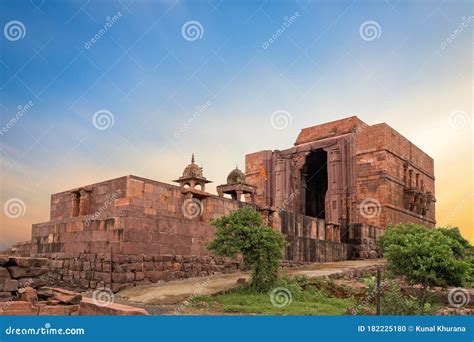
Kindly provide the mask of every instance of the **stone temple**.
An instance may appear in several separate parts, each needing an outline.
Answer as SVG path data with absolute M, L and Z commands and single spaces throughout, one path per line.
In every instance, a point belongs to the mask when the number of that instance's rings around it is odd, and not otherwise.
M 231 170 L 225 183 L 217 186 L 217 195 L 207 192 L 205 187 L 210 181 L 204 175 L 203 169 L 195 163 L 194 156 L 174 185 L 130 175 L 65 191 L 51 196 L 50 222 L 33 224 L 31 242 L 14 246 L 13 253 L 51 258 L 49 277 L 56 282 L 82 288 L 109 286 L 115 291 L 131 286 L 160 281 L 238 271 L 241 266 L 240 261 L 216 257 L 207 252 L 206 245 L 212 239 L 215 232 L 210 220 L 232 212 L 245 205 L 252 205 L 259 211 L 267 224 L 283 233 L 289 243 L 282 264 L 286 265 L 380 257 L 375 241 L 388 225 L 400 223 L 419 223 L 432 228 L 435 224 L 435 209 L 433 159 L 385 123 L 368 125 L 355 116 L 302 129 L 293 146 L 283 150 L 263 150 L 246 155 L 245 173 L 237 168 Z

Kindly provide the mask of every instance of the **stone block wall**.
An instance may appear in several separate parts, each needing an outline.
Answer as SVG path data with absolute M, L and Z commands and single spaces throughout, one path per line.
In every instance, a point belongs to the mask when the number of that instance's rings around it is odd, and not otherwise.
M 363 122 L 355 116 L 354 116 L 326 123 L 302 129 L 298 136 L 296 140 L 295 145 L 300 145 L 306 143 L 329 138 L 343 135 L 352 133 L 363 129 L 369 126 Z
M 52 283 L 63 286 L 81 289 L 104 287 L 110 287 L 114 293 L 125 288 L 159 282 L 199 276 L 233 273 L 241 270 L 241 262 L 224 258 L 208 256 L 155 255 L 129 255 L 104 253 L 94 254 L 81 254 L 60 254 L 52 255 L 51 265 L 48 277 Z
M 257 203 L 260 207 L 275 211 L 281 209 L 307 215 L 306 204 L 309 199 L 306 195 L 307 185 L 311 165 L 310 161 L 313 153 L 327 152 L 327 161 L 319 170 L 327 173 L 328 188 L 325 193 L 324 216 L 327 222 L 334 224 L 366 224 L 385 227 L 390 224 L 407 223 L 420 223 L 432 228 L 435 224 L 435 205 L 434 170 L 433 159 L 396 131 L 385 123 L 369 126 L 355 116 L 303 129 L 296 140 L 294 147 L 284 150 L 266 150 L 246 155 L 246 172 L 248 182 L 257 187 Z
M 352 252 L 351 246 L 345 243 L 341 242 L 340 230 L 339 226 L 328 224 L 323 220 L 282 210 L 279 215 L 281 220 L 281 232 L 285 235 L 288 245 L 285 251 L 285 261 L 305 263 L 310 262 L 327 262 L 340 261 L 349 259 Z
M 246 179 L 248 183 L 256 187 L 256 204 L 262 208 L 274 206 L 272 186 L 274 175 L 273 166 L 274 160 L 273 151 L 266 150 L 246 155 L 245 160 L 246 170 L 245 168 Z
M 375 226 L 364 224 L 356 224 L 349 227 L 349 236 L 347 241 L 352 247 L 350 258 L 357 259 L 371 259 L 378 258 L 382 256 L 382 254 L 377 244 L 377 241 L 381 235 L 385 232 L 385 229 Z
M 389 126 L 384 123 L 363 128 L 357 135 L 356 140 L 357 149 L 356 158 L 357 165 L 356 169 L 357 177 L 356 191 L 358 207 L 356 213 L 356 223 L 362 223 L 384 227 L 390 224 L 407 223 L 418 223 L 431 227 L 435 225 L 435 207 L 433 202 L 425 216 L 407 209 L 405 189 L 412 187 L 419 191 L 435 193 L 434 182 L 434 168 L 433 159 Z M 375 199 L 380 206 L 376 215 L 363 215 L 364 211 L 361 207 L 367 200 Z M 410 173 L 412 174 L 411 185 L 408 178 Z
M 195 217 L 186 217 L 182 209 L 186 199 L 179 187 L 134 176 L 129 176 L 87 186 L 89 210 L 76 216 L 73 207 L 75 190 L 52 195 L 51 222 L 32 225 L 32 255 L 52 258 L 50 278 L 56 283 L 71 287 L 90 288 L 109 286 L 116 290 L 126 287 L 164 280 L 170 280 L 191 277 L 234 272 L 239 269 L 240 262 L 212 257 L 205 247 L 215 234 L 215 228 L 209 224 L 210 220 L 231 212 L 240 207 L 241 203 L 213 195 L 200 199 L 200 214 Z
M 18 290 L 26 287 L 37 288 L 46 285 L 46 281 L 40 278 L 48 272 L 49 268 L 48 269 L 49 260 L 44 258 L 34 258 L 20 257 L 4 255 L 0 255 L 0 302 L 8 302 L 18 298 Z

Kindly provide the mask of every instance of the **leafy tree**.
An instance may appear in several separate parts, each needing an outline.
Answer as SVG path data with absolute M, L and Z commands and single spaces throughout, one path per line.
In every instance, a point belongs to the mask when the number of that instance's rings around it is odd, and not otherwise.
M 449 229 L 441 228 L 429 229 L 421 225 L 411 224 L 401 224 L 395 227 L 389 227 L 385 234 L 381 237 L 379 243 L 388 262 L 388 268 L 393 274 L 404 277 L 407 282 L 412 285 L 417 284 L 421 285 L 421 292 L 419 298 L 419 306 L 422 311 L 425 305 L 429 287 L 438 286 L 444 287 L 453 286 L 462 286 L 472 281 L 473 269 L 472 263 L 464 256 L 469 246 L 468 242 L 462 238 L 458 229 Z
M 244 264 L 252 269 L 252 275 L 250 287 L 258 291 L 266 291 L 273 286 L 277 278 L 277 272 L 279 264 L 279 260 L 283 257 L 283 252 L 286 242 L 282 234 L 274 229 L 264 226 L 261 216 L 254 209 L 249 206 L 245 206 L 239 210 L 215 220 L 211 222 L 216 228 L 216 232 L 215 239 L 208 244 L 208 249 L 212 252 L 217 255 L 235 258 L 238 254 L 242 254 Z

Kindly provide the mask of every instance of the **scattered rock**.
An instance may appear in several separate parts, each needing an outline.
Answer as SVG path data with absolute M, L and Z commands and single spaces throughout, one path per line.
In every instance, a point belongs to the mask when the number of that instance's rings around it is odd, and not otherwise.
M 45 279 L 35 278 L 28 277 L 26 278 L 19 278 L 18 281 L 18 286 L 21 287 L 26 287 L 28 286 L 36 289 L 43 286 L 46 286 L 47 282 Z
M 39 312 L 38 315 L 59 316 L 79 315 L 80 306 L 78 305 L 47 305 L 39 308 Z
M 5 302 L 9 301 L 13 299 L 12 294 L 13 293 L 9 292 L 5 291 L 6 292 L 0 292 L 0 302 Z
M 149 315 L 147 311 L 143 309 L 115 303 L 110 303 L 103 306 L 97 305 L 95 301 L 91 298 L 83 297 L 80 306 L 80 315 L 117 315 L 121 316 L 128 315 Z
M 434 312 L 434 315 L 454 315 L 458 316 L 469 315 L 474 315 L 474 309 L 470 308 L 444 308 Z
M 18 290 L 19 296 L 19 300 L 22 301 L 26 301 L 34 304 L 35 303 L 38 301 L 38 298 L 36 290 L 30 287 L 24 287 L 26 288 L 21 288 Z
M 45 267 L 40 267 L 34 266 L 30 267 L 11 266 L 7 267 L 7 269 L 10 274 L 11 278 L 15 278 L 33 277 L 37 277 L 44 274 L 48 272 L 48 269 Z
M 72 305 L 81 303 L 82 295 L 76 292 L 71 291 L 59 288 L 45 287 L 44 287 L 40 289 L 40 290 L 42 297 L 45 294 L 44 290 L 48 291 L 52 291 L 53 295 L 52 298 L 62 303 L 67 304 L 72 304 Z
M 39 308 L 33 306 L 31 302 L 25 301 L 11 301 L 4 305 L 0 305 L 0 315 L 37 315 L 39 310 Z
M 242 285 L 247 284 L 247 280 L 244 278 L 240 278 L 237 280 L 237 284 L 241 284 Z
M 34 267 L 47 266 L 49 263 L 49 259 L 45 258 L 40 258 L 20 257 L 9 257 L 8 261 L 8 265 L 14 266 L 15 265 L 21 267 L 27 268 L 28 267 Z

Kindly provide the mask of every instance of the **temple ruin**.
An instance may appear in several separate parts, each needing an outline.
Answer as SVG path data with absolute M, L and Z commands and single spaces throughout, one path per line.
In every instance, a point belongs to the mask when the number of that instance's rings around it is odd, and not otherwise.
M 288 241 L 283 265 L 344 260 L 354 258 L 375 258 L 380 256 L 375 239 L 391 224 L 414 222 L 431 227 L 435 226 L 435 209 L 433 159 L 385 123 L 368 125 L 355 116 L 302 129 L 293 146 L 284 150 L 265 150 L 246 155 L 245 173 L 236 167 L 230 172 L 225 184 L 217 186 L 217 195 L 206 192 L 205 185 L 211 181 L 204 177 L 204 171 L 195 163 L 194 156 L 175 185 L 130 175 L 53 194 L 49 222 L 33 224 L 31 243 L 22 245 L 20 254 L 51 259 L 50 277 L 56 281 L 82 288 L 109 286 L 115 291 L 131 286 L 166 280 L 239 271 L 241 266 L 239 260 L 230 260 L 212 256 L 205 247 L 214 236 L 215 228 L 210 224 L 210 220 L 232 212 L 245 205 L 252 205 L 259 211 L 267 224 L 283 233 Z

